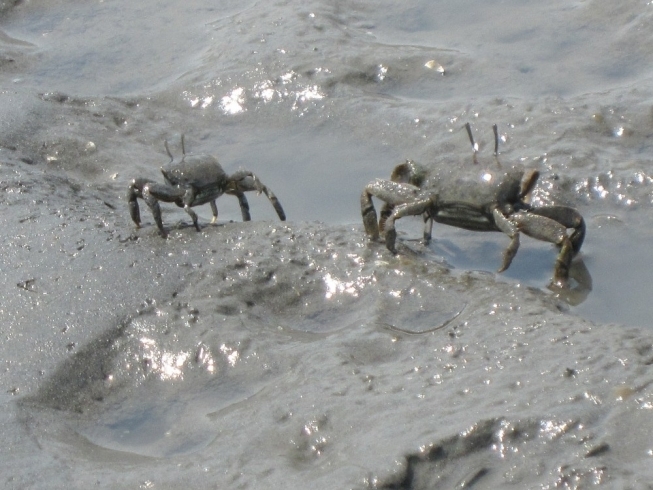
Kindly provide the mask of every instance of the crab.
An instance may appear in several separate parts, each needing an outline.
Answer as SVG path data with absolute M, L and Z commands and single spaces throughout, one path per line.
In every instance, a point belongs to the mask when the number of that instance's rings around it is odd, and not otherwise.
M 424 166 L 409 160 L 395 168 L 389 180 L 377 179 L 371 182 L 365 187 L 361 196 L 361 210 L 366 233 L 372 240 L 378 240 L 381 233 L 385 233 L 385 245 L 392 253 L 396 254 L 396 220 L 405 216 L 422 215 L 425 223 L 424 239 L 427 244 L 431 237 L 433 222 L 441 223 L 473 231 L 501 231 L 511 239 L 503 255 L 503 260 L 498 272 L 508 269 L 520 246 L 520 233 L 555 245 L 560 249 L 555 262 L 552 286 L 568 287 L 569 270 L 572 259 L 579 252 L 584 240 L 586 227 L 584 219 L 575 208 L 559 205 L 535 206 L 530 203 L 530 198 L 539 177 L 539 171 L 518 166 L 503 169 L 498 158 L 498 130 L 494 124 L 496 171 L 478 168 L 477 147 L 469 123 L 465 126 L 473 149 L 473 165 L 469 168 L 451 168 L 442 169 Z M 384 202 L 378 222 L 372 196 Z
M 130 216 L 138 228 L 141 223 L 140 212 L 137 199 L 143 199 L 150 209 L 162 237 L 167 237 L 167 233 L 163 225 L 159 202 L 169 202 L 183 208 L 191 218 L 195 227 L 199 232 L 198 215 L 190 208 L 209 203 L 213 214 L 211 224 L 217 221 L 218 213 L 216 199 L 225 193 L 238 197 L 243 221 L 251 221 L 248 202 L 244 193 L 250 191 L 262 192 L 268 197 L 280 219 L 285 222 L 286 217 L 280 202 L 271 190 L 265 186 L 255 174 L 246 170 L 240 170 L 231 175 L 227 175 L 215 157 L 206 154 L 186 155 L 183 134 L 181 138 L 182 157 L 176 161 L 169 148 L 167 140 L 163 142 L 171 161 L 161 169 L 166 184 L 159 183 L 146 178 L 136 178 L 130 183 L 127 194 Z

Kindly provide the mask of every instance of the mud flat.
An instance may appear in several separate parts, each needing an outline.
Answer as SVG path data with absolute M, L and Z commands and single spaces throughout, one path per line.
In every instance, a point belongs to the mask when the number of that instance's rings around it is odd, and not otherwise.
M 0 339 L 0 485 L 10 488 L 306 488 L 307 481 L 317 488 L 648 488 L 653 480 L 653 335 L 650 300 L 653 181 L 649 165 L 653 143 L 650 8 L 638 2 L 477 2 L 462 11 L 457 1 L 420 2 L 408 8 L 393 2 L 222 2 L 219 10 L 203 1 L 34 1 L 0 3 Z M 588 236 L 574 265 L 571 291 L 548 290 L 555 253 L 550 245 L 526 238 L 507 273 L 495 274 L 507 237 L 436 227 L 431 245 L 420 244 L 421 219 L 400 219 L 397 257 L 364 236 L 358 199 L 365 184 L 408 158 L 440 168 L 469 164 L 471 155 L 463 124 L 473 125 L 483 156 L 492 150 L 491 124 L 499 125 L 501 160 L 539 170 L 533 203 L 575 206 L 587 220 Z M 169 161 L 162 142 L 177 144 L 183 132 L 189 152 L 215 154 L 229 173 L 244 167 L 256 173 L 279 197 L 290 220 L 281 223 L 264 196 L 249 196 L 253 221 L 242 224 L 236 198 L 221 197 L 218 225 L 209 224 L 210 210 L 198 208 L 202 230 L 198 234 L 182 209 L 162 206 L 170 237 L 162 240 L 147 209 L 142 209 L 143 227 L 137 230 L 130 220 L 124 193 L 133 177 L 161 179 L 159 167 Z
M 358 227 L 303 223 L 259 222 L 206 225 L 200 234 L 183 222 L 172 223 L 169 240 L 160 239 L 153 226 L 134 232 L 112 196 L 81 189 L 60 176 L 6 157 L 2 164 L 3 204 L 12 212 L 3 214 L 3 420 L 3 483 L 15 487 L 152 486 L 171 489 L 175 485 L 301 488 L 308 478 L 323 488 L 447 488 L 465 483 L 493 487 L 511 484 L 529 487 L 567 484 L 578 487 L 599 483 L 636 486 L 650 482 L 653 336 L 649 330 L 591 323 L 569 313 L 567 304 L 536 288 L 517 287 L 490 274 L 453 270 L 407 247 L 402 256 L 389 257 L 381 245 L 367 243 Z

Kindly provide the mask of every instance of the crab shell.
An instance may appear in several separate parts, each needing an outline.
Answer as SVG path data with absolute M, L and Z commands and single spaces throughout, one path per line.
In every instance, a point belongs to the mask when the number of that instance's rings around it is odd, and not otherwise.
M 210 155 L 185 155 L 180 162 L 175 162 L 161 168 L 165 182 L 170 186 L 185 188 L 193 188 L 195 191 L 195 195 L 191 205 L 195 206 L 208 203 L 225 193 L 228 180 L 228 175 L 226 174 L 216 158 Z
M 506 215 L 529 208 L 530 197 L 539 177 L 537 170 L 526 170 L 519 168 L 512 168 L 507 171 L 495 171 L 483 170 L 474 172 L 467 176 L 440 174 L 431 175 L 423 185 L 423 189 L 434 198 L 434 206 L 431 207 L 429 215 L 436 222 L 474 231 L 499 231 L 495 222 L 494 209 L 498 209 Z

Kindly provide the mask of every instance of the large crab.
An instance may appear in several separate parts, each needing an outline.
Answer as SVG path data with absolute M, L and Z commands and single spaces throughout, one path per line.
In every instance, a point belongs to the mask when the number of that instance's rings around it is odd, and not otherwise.
M 520 232 L 537 239 L 555 244 L 559 249 L 554 269 L 553 285 L 567 286 L 571 260 L 580 251 L 585 235 L 585 222 L 579 212 L 573 208 L 559 205 L 543 206 L 530 205 L 530 197 L 539 176 L 539 171 L 520 167 L 502 168 L 498 160 L 498 131 L 494 125 L 496 170 L 481 169 L 476 159 L 477 147 L 468 123 L 466 127 L 474 152 L 474 165 L 468 168 L 449 167 L 444 169 L 428 168 L 411 161 L 399 165 L 394 169 L 390 180 L 375 179 L 366 186 L 361 197 L 361 210 L 366 233 L 373 239 L 378 239 L 381 232 L 385 232 L 385 244 L 392 253 L 396 253 L 396 219 L 411 215 L 423 215 L 425 221 L 424 236 L 425 241 L 430 240 L 433 221 L 475 231 L 499 231 L 505 233 L 511 240 L 503 255 L 503 261 L 498 273 L 507 270 L 519 247 Z M 385 202 L 378 221 L 372 200 L 373 196 Z
M 269 198 L 280 219 L 284 221 L 286 217 L 279 201 L 272 191 L 263 184 L 255 174 L 246 170 L 240 170 L 229 176 L 224 171 L 216 158 L 208 154 L 185 155 L 184 136 L 181 135 L 182 157 L 176 161 L 170 151 L 167 140 L 163 143 L 171 161 L 161 169 L 166 184 L 161 184 L 145 178 L 136 178 L 130 183 L 127 194 L 127 199 L 132 220 L 139 228 L 141 222 L 138 198 L 143 199 L 151 210 L 161 235 L 166 238 L 167 232 L 163 226 L 159 201 L 174 203 L 185 210 L 191 218 L 195 227 L 199 232 L 198 215 L 190 208 L 209 203 L 213 214 L 212 224 L 217 221 L 218 213 L 216 199 L 223 194 L 229 194 L 237 197 L 240 205 L 243 221 L 251 221 L 248 202 L 244 193 L 250 191 L 262 192 Z

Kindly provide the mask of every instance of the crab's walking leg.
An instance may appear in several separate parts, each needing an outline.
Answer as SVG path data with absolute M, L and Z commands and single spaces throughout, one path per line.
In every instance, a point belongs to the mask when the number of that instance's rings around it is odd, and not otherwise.
M 228 194 L 234 195 L 238 197 L 242 215 L 244 221 L 249 221 L 251 218 L 249 211 L 249 206 L 246 198 L 243 193 L 250 191 L 255 191 L 259 193 L 263 193 L 267 196 L 274 208 L 281 221 L 285 221 L 286 217 L 285 213 L 277 197 L 268 187 L 264 185 L 256 175 L 249 171 L 244 170 L 240 170 L 229 177 L 229 183 L 226 192 Z
M 385 229 L 385 224 L 388 218 L 392 213 L 394 209 L 395 205 L 385 202 L 379 214 L 378 228 L 380 233 L 383 233 Z
M 242 215 L 243 217 L 243 221 L 250 221 L 251 219 L 249 212 L 249 207 L 248 203 L 244 194 L 240 194 L 236 197 L 238 197 Z M 218 221 L 218 210 L 217 205 L 215 200 L 209 202 L 212 212 L 212 218 L 211 223 L 214 224 Z
M 579 213 L 571 208 L 560 206 L 552 206 L 543 208 L 534 208 L 527 212 L 516 213 L 510 217 L 522 232 L 534 238 L 552 243 L 559 247 L 560 251 L 556 259 L 554 270 L 554 284 L 565 287 L 569 276 L 569 270 L 572 258 L 579 251 L 584 238 L 585 224 Z M 567 228 L 575 228 L 571 236 L 567 236 Z
M 241 211 L 242 218 L 244 222 L 251 221 L 251 217 L 249 204 L 247 199 L 244 193 L 238 193 L 237 196 L 239 204 Z
M 140 228 L 141 220 L 139 207 L 137 199 L 139 198 L 143 199 L 143 190 L 144 186 L 151 182 L 150 180 L 141 178 L 132 180 L 128 188 L 127 199 L 131 218 L 138 228 L 139 226 Z
M 395 207 L 395 206 L 386 202 L 383 206 L 379 214 L 378 228 L 380 233 L 384 233 L 386 222 L 391 215 Z M 431 240 L 432 236 L 433 220 L 428 212 L 423 214 L 424 225 L 423 238 L 424 244 L 428 244 Z
M 395 206 L 404 203 L 415 200 L 419 192 L 419 188 L 411 184 L 403 183 L 380 179 L 375 179 L 366 186 L 361 196 L 361 212 L 366 233 L 372 240 L 377 240 L 386 226 L 386 220 L 393 214 Z M 373 196 L 385 202 L 381 212 L 380 222 L 377 222 L 377 216 L 372 199 Z
M 571 242 L 573 250 L 573 255 L 576 255 L 580 250 L 584 240 L 586 231 L 586 227 L 585 222 L 582 216 L 576 209 L 565 206 L 545 206 L 543 207 L 534 207 L 529 210 L 529 213 L 549 218 L 557 222 L 566 227 L 574 230 L 569 238 Z
M 162 236 L 166 238 L 167 234 L 162 224 L 161 211 L 158 201 L 163 200 L 169 202 L 173 202 L 177 200 L 179 196 L 178 194 L 170 195 L 168 186 L 161 185 L 147 179 L 139 178 L 132 181 L 129 186 L 127 195 L 127 199 L 129 207 L 130 215 L 137 227 L 140 227 L 141 222 L 140 211 L 137 199 L 143 199 L 151 210 L 152 214 Z
M 434 219 L 426 212 L 423 216 L 424 222 L 424 226 L 423 239 L 425 244 L 429 243 L 432 237 L 432 231 Z
M 397 253 L 395 246 L 396 238 L 397 235 L 395 227 L 395 222 L 396 220 L 405 216 L 415 216 L 424 214 L 429 208 L 433 206 L 433 201 L 429 198 L 422 199 L 418 199 L 408 203 L 396 206 L 393 212 L 387 219 L 385 229 L 385 240 L 386 246 L 393 254 Z
M 159 201 L 172 202 L 182 205 L 182 200 L 186 191 L 166 185 L 153 182 L 146 182 L 141 189 L 141 196 L 152 212 L 153 216 L 161 235 L 166 238 L 167 234 L 163 226 Z
M 361 211 L 366 234 L 373 240 L 378 240 L 380 235 L 376 212 L 372 199 L 372 194 L 378 194 L 382 189 L 382 180 L 376 180 L 366 186 L 361 196 Z
M 510 219 L 503 215 L 499 209 L 495 208 L 493 212 L 495 223 L 500 230 L 511 238 L 511 242 L 504 252 L 503 263 L 497 272 L 502 272 L 508 269 L 519 248 L 520 242 L 518 225 Z
M 182 201 L 185 212 L 190 216 L 197 231 L 202 231 L 198 223 L 198 218 L 197 214 L 193 211 L 191 207 L 195 198 L 195 191 L 191 188 L 187 188 L 183 193 Z
M 214 200 L 210 202 L 210 206 L 212 211 L 212 215 L 213 215 L 211 222 L 213 224 L 217 222 L 218 216 L 218 210 L 217 205 L 215 200 Z

